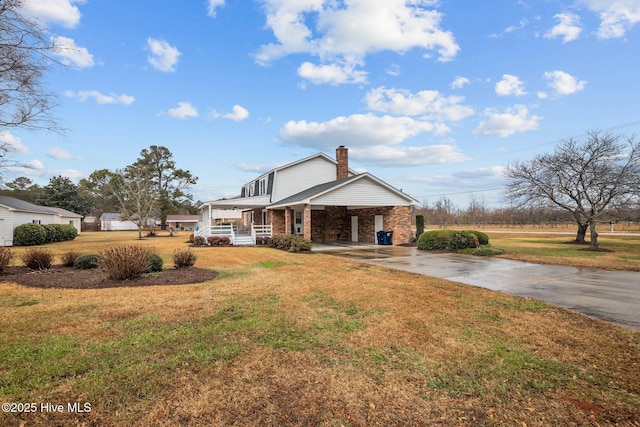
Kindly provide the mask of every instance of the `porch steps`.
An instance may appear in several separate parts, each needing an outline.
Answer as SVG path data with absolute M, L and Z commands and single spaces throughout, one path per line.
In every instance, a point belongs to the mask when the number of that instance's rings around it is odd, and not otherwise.
M 253 238 L 250 234 L 236 234 L 234 240 L 234 246 L 251 246 L 255 245 Z

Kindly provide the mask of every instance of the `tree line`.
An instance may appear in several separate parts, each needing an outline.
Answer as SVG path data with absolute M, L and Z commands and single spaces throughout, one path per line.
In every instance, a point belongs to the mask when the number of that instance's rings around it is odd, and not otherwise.
M 181 213 L 198 213 L 197 204 L 193 204 L 193 196 L 188 193 L 189 188 L 197 183 L 197 178 L 189 171 L 177 167 L 172 154 L 166 147 L 153 145 L 142 150 L 138 159 L 130 165 L 114 171 L 106 169 L 97 170 L 75 184 L 68 177 L 58 176 L 51 178 L 48 185 L 42 187 L 26 177 L 19 177 L 7 183 L 0 193 L 44 206 L 63 208 L 83 216 L 92 215 L 99 218 L 105 212 L 119 212 L 123 220 L 129 220 L 138 225 L 140 238 L 143 228 L 151 218 L 160 220 L 162 229 L 166 228 L 167 215 Z

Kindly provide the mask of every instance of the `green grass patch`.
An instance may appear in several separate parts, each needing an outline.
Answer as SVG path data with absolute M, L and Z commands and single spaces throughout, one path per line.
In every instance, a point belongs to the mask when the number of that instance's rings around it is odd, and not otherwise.
M 363 317 L 371 314 L 353 304 L 340 303 L 325 296 L 309 299 L 312 304 L 318 303 L 326 309 L 319 312 L 307 323 L 294 320 L 281 311 L 281 297 L 272 294 L 259 297 L 235 297 L 218 309 L 214 315 L 190 321 L 166 322 L 151 314 L 106 323 L 102 326 L 107 337 L 118 337 L 95 341 L 83 341 L 73 337 L 59 334 L 40 339 L 24 340 L 3 346 L 0 350 L 3 374 L 0 380 L 0 394 L 14 400 L 31 399 L 35 396 L 47 397 L 65 382 L 72 378 L 74 390 L 85 393 L 87 401 L 102 402 L 110 409 L 135 406 L 135 401 L 145 401 L 148 406 L 171 380 L 169 373 L 194 366 L 207 370 L 219 363 L 229 360 L 258 344 L 291 351 L 302 351 L 337 344 L 343 337 L 366 326 Z

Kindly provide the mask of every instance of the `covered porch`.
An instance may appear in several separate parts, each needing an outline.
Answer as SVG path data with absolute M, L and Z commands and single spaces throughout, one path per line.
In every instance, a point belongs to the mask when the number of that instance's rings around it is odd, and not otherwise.
M 237 198 L 207 202 L 200 206 L 201 218 L 193 235 L 206 239 L 211 236 L 228 237 L 232 245 L 238 246 L 247 245 L 255 245 L 258 238 L 263 237 L 273 237 L 273 228 L 271 224 L 264 221 L 257 221 L 253 214 L 249 216 L 245 214 L 258 210 L 262 211 L 269 202 L 269 197 Z M 225 218 L 233 218 L 233 221 L 216 223 L 216 219 L 221 215 Z

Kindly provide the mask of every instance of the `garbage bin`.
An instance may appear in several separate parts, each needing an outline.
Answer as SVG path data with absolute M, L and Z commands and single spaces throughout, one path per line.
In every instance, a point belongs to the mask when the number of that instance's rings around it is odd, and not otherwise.
M 387 231 L 384 231 L 383 234 L 383 244 L 386 245 L 391 245 L 392 243 L 392 237 L 393 231 L 391 230 Z
M 383 231 L 379 231 L 376 233 L 377 237 L 377 243 L 378 245 L 382 245 L 384 244 L 385 232 Z

